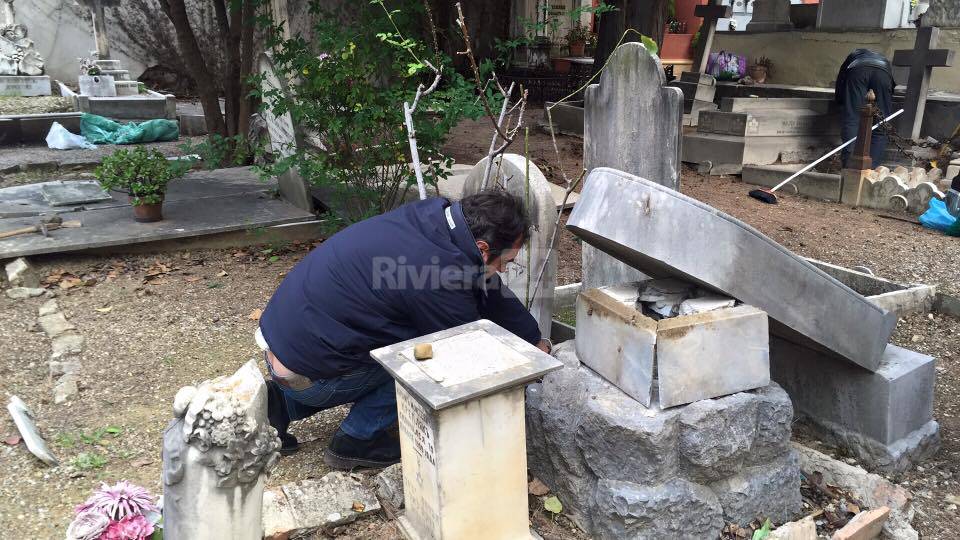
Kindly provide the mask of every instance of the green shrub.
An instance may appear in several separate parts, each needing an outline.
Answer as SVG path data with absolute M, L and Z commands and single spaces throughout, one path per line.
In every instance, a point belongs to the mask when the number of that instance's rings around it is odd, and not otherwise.
M 132 150 L 120 149 L 103 159 L 100 166 L 95 170 L 95 175 L 103 188 L 126 193 L 131 196 L 131 204 L 136 205 L 154 204 L 162 202 L 166 187 L 170 181 L 183 176 L 190 166 L 188 162 L 170 161 L 158 150 L 148 150 L 141 145 Z

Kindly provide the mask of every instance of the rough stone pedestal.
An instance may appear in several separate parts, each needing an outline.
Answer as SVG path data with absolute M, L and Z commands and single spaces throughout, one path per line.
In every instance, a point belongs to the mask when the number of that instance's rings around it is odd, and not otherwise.
M 793 412 L 788 395 L 775 384 L 758 389 L 660 411 L 656 404 L 646 408 L 578 362 L 574 341 L 556 346 L 555 354 L 566 366 L 527 388 L 528 461 L 531 472 L 549 486 L 563 503 L 565 512 L 590 535 L 600 539 L 641 538 L 718 538 L 726 520 L 744 525 L 763 515 L 778 524 L 795 518 L 801 509 L 799 468 L 796 454 L 789 445 Z
M 517 539 L 530 537 L 527 500 L 527 471 L 524 422 L 524 384 L 562 366 L 555 359 L 491 322 L 482 320 L 370 352 L 396 378 L 405 511 L 397 523 L 409 539 L 451 540 L 492 538 Z M 432 351 L 430 359 L 416 360 L 413 351 L 416 344 L 431 343 Z
M 163 505 L 164 537 L 169 540 L 191 540 L 203 538 L 229 538 L 239 540 L 261 540 L 263 531 L 261 520 L 265 475 L 276 463 L 280 441 L 267 419 L 267 390 L 263 377 L 252 359 L 231 376 L 206 381 L 197 387 L 184 387 L 177 394 L 174 401 L 175 418 L 165 430 L 163 445 Z
M 869 469 L 890 473 L 902 472 L 935 453 L 940 441 L 938 424 L 933 418 L 933 401 L 935 378 L 935 362 L 932 357 L 888 344 L 876 373 L 832 360 L 823 354 L 771 335 L 771 372 L 773 379 L 787 390 L 800 417 L 808 420 L 808 426 L 816 437 L 849 450 Z

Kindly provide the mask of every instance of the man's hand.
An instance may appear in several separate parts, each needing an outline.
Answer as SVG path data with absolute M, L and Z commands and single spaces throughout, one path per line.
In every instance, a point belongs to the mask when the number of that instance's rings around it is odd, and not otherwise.
M 537 347 L 547 354 L 551 353 L 552 345 L 550 341 L 543 338 L 537 345 Z

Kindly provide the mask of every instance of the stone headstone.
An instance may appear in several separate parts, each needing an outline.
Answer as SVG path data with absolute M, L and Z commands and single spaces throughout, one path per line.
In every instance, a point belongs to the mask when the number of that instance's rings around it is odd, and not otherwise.
M 513 263 L 509 264 L 501 279 L 528 309 L 537 321 L 543 338 L 549 338 L 552 324 L 553 308 L 553 293 L 556 283 L 557 250 L 549 251 L 549 245 L 554 233 L 558 212 L 550 184 L 536 165 L 518 154 L 505 154 L 495 158 L 488 186 L 500 186 L 507 192 L 522 199 L 533 226 L 530 237 L 521 249 Z M 488 158 L 485 158 L 472 169 L 464 182 L 463 195 L 467 196 L 479 192 Z M 543 265 L 546 265 L 538 288 L 537 279 Z
M 817 18 L 817 28 L 828 30 L 879 30 L 910 26 L 908 20 L 910 13 L 909 2 L 904 0 L 821 0 Z
M 177 392 L 173 406 L 176 417 L 165 430 L 163 442 L 163 493 L 164 537 L 173 540 L 201 538 L 224 538 L 261 540 L 263 532 L 261 515 L 266 474 L 276 465 L 280 443 L 276 430 L 269 423 L 267 417 L 267 387 L 255 361 L 251 360 L 232 375 L 206 381 L 197 387 L 187 386 Z
M 794 28 L 790 15 L 790 0 L 754 0 L 752 17 L 746 28 L 747 31 L 763 32 L 769 32 L 788 31 Z
M 718 292 L 766 311 L 771 320 L 771 332 L 795 340 L 815 343 L 840 357 L 869 370 L 876 370 L 896 322 L 896 316 L 877 307 L 860 295 L 744 223 L 700 202 L 648 180 L 611 169 L 601 168 L 590 173 L 578 203 L 568 219 L 567 227 L 586 242 L 616 256 L 653 277 L 675 277 Z
M 272 151 L 279 157 L 288 157 L 306 146 L 306 141 L 301 130 L 294 125 L 291 113 L 287 111 L 279 116 L 275 115 L 271 107 L 271 99 L 267 92 L 278 92 L 283 95 L 289 95 L 289 85 L 276 72 L 271 55 L 263 52 L 259 61 L 259 71 L 264 76 L 262 89 L 266 106 L 262 114 L 270 137 Z M 297 207 L 310 212 L 314 210 L 313 199 L 309 185 L 295 169 L 290 168 L 277 179 L 281 197 Z
M 928 92 L 930 79 L 933 67 L 949 67 L 953 65 L 955 51 L 948 49 L 936 49 L 939 42 L 940 29 L 935 27 L 922 27 L 917 30 L 915 45 L 913 50 L 898 50 L 894 52 L 893 65 L 898 66 L 909 66 L 909 76 L 907 84 L 907 92 L 904 102 L 904 113 L 900 121 L 900 131 L 914 140 L 919 140 Z
M 524 384 L 562 366 L 555 359 L 490 321 L 482 320 L 372 351 L 371 355 L 396 378 L 405 512 L 398 521 L 406 538 L 443 540 L 481 536 L 488 538 L 529 538 L 529 528 L 524 409 Z M 432 358 L 422 361 L 414 359 L 413 348 L 418 343 L 431 343 L 433 351 Z
M 668 86 L 659 59 L 639 43 L 624 43 L 613 52 L 598 84 L 589 85 L 585 95 L 584 165 L 588 172 L 598 167 L 610 167 L 648 178 L 672 189 L 680 190 L 681 130 L 683 110 L 683 94 L 680 89 Z M 585 244 L 582 251 L 583 287 L 589 288 L 641 280 L 645 277 L 635 270 Z

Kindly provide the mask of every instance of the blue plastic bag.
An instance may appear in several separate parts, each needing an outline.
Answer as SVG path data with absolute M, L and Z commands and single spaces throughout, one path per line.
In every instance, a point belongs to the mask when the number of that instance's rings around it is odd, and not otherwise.
M 919 218 L 920 223 L 925 227 L 941 231 L 946 231 L 958 221 L 948 211 L 944 202 L 933 197 L 929 202 L 928 208 Z

